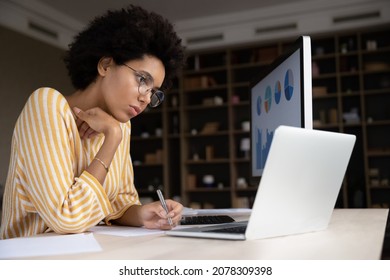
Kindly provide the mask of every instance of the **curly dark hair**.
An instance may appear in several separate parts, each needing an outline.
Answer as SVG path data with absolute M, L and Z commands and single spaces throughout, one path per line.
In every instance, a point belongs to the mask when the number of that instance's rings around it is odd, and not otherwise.
M 149 12 L 138 6 L 130 5 L 129 7 L 114 11 L 109 11 L 102 16 L 97 17 L 89 23 L 86 29 L 78 34 L 70 45 L 64 59 L 70 77 L 73 85 L 77 89 L 84 89 L 94 82 L 98 74 L 97 69 L 97 64 L 102 57 L 112 57 L 116 64 L 121 64 L 129 60 L 136 59 L 140 59 L 145 55 L 152 55 L 161 60 L 165 68 L 165 77 L 162 88 L 169 88 L 173 79 L 177 73 L 184 65 L 185 58 L 184 49 L 179 38 L 173 28 L 172 24 L 161 16 L 153 12 Z

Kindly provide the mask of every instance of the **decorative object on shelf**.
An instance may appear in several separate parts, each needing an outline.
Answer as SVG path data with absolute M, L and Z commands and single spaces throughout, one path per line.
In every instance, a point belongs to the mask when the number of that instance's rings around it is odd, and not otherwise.
M 324 96 L 327 94 L 327 87 L 323 86 L 314 86 L 312 89 L 312 95 L 313 97 Z
M 215 205 L 209 202 L 204 202 L 203 205 L 203 209 L 214 209 L 215 207 Z
M 377 41 L 375 40 L 370 40 L 366 41 L 366 49 L 369 50 L 376 50 L 377 48 Z
M 320 120 L 314 119 L 313 122 L 313 127 L 320 127 L 322 124 Z
M 147 132 L 142 132 L 141 135 L 142 138 L 149 138 L 150 136 L 151 135 Z
M 202 101 L 202 105 L 205 106 L 210 106 L 214 105 L 214 99 L 212 98 L 204 98 Z
M 188 189 L 195 189 L 196 187 L 196 175 L 192 174 L 187 174 L 187 185 Z
M 379 177 L 379 169 L 375 168 L 370 168 L 369 171 L 369 176 L 372 177 Z
M 324 110 L 320 110 L 319 114 L 320 118 L 320 124 L 334 124 L 334 125 L 338 123 L 338 110 L 335 108 L 330 108 L 328 111 Z
M 209 175 L 204 175 L 202 181 L 203 185 L 206 187 L 213 187 L 215 183 L 215 180 L 213 175 L 207 174 Z
M 365 72 L 366 71 L 385 71 L 390 69 L 390 65 L 388 63 L 384 62 L 377 61 L 373 61 L 371 62 L 366 62 L 364 65 Z
M 154 153 L 146 153 L 145 156 L 145 163 L 150 164 L 158 164 L 162 163 L 163 153 L 164 152 L 160 149 L 159 149 Z
M 338 122 L 338 110 L 335 108 L 331 108 L 330 110 L 329 108 L 328 115 L 329 123 L 333 124 L 337 124 Z
M 199 134 L 198 133 L 197 129 L 192 129 L 190 133 L 191 133 L 191 135 L 195 136 L 195 135 Z
M 206 160 L 212 160 L 214 157 L 214 147 L 210 145 L 207 145 L 205 149 Z
M 343 115 L 343 120 L 344 120 L 346 124 L 356 124 L 360 122 L 360 117 L 358 113 L 358 109 L 356 108 L 351 108 L 350 112 L 344 112 Z
M 219 105 L 223 105 L 223 98 L 219 96 L 215 96 L 214 99 L 214 105 L 221 106 Z
M 348 44 L 345 43 L 341 44 L 340 49 L 342 54 L 346 54 L 348 52 L 347 45 Z
M 190 208 L 195 209 L 201 209 L 202 207 L 201 203 L 197 202 L 191 202 L 189 205 Z
M 389 180 L 387 175 L 381 174 L 379 168 L 370 168 L 368 172 L 369 177 L 370 187 L 376 188 L 380 187 L 383 188 L 390 187 L 389 184 Z
M 235 203 L 234 207 L 237 208 L 250 208 L 250 201 L 249 197 L 237 197 Z
M 162 128 L 158 128 L 160 127 L 156 128 L 155 129 L 155 136 L 160 137 L 162 136 Z
M 350 38 L 349 37 L 348 41 L 343 40 L 345 41 L 340 45 L 340 50 L 342 54 L 345 54 L 349 52 L 356 51 L 355 40 L 356 39 Z
M 217 122 L 206 122 L 204 126 L 201 131 L 201 134 L 208 134 L 213 133 L 217 131 L 218 131 L 219 125 L 219 123 Z
M 202 101 L 202 105 L 207 106 L 218 106 L 223 105 L 223 98 L 219 96 L 215 96 L 215 97 L 208 98 L 204 98 Z
M 198 151 L 198 149 L 194 146 L 191 147 L 190 159 L 195 160 L 193 161 L 198 161 L 200 159 Z
M 244 177 L 241 177 L 237 178 L 237 188 L 243 189 L 248 187 L 248 184 L 245 178 Z
M 249 131 L 250 131 L 250 121 L 242 121 L 241 124 L 241 129 L 246 132 Z
M 244 153 L 244 157 L 247 159 L 249 158 L 250 144 L 250 138 L 242 138 L 240 144 L 240 150 Z
M 184 87 L 186 90 L 197 89 L 203 89 L 208 88 L 214 86 L 218 85 L 217 84 L 216 80 L 213 77 L 205 75 L 200 76 L 188 77 L 184 79 Z
M 240 102 L 240 96 L 238 95 L 233 95 L 231 99 L 231 103 L 234 104 L 239 104 Z

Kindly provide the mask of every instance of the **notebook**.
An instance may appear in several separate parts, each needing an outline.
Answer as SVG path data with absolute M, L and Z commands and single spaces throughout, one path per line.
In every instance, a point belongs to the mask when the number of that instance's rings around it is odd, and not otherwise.
M 285 126 L 280 126 L 275 131 L 274 136 L 250 216 L 248 221 L 231 223 L 209 226 L 197 226 L 188 228 L 184 227 L 165 232 L 169 236 L 193 237 L 237 240 L 246 240 L 266 238 L 317 231 L 326 229 L 328 225 L 333 211 L 356 139 L 355 135 Z M 228 233 L 219 231 L 231 227 L 243 227 L 247 227 L 242 233 Z

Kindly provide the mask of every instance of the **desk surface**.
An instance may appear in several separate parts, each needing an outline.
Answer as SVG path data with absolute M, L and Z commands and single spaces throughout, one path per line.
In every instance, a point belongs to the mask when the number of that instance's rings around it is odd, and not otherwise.
M 289 236 L 247 241 L 234 241 L 188 238 L 159 235 L 136 237 L 122 237 L 98 234 L 93 235 L 103 249 L 99 252 L 45 257 L 39 257 L 39 259 L 135 259 L 139 260 L 146 259 L 152 260 L 157 259 L 166 260 L 179 259 L 183 260 L 192 259 L 266 259 L 270 260 L 285 259 L 298 259 L 302 260 L 309 259 L 347 259 L 351 260 L 358 259 L 380 259 L 384 238 L 388 209 L 336 209 L 333 214 L 328 229 L 323 231 Z

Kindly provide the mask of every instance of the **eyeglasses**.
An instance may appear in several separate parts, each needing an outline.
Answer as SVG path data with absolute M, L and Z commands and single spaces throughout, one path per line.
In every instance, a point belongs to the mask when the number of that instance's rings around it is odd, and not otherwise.
M 138 90 L 139 94 L 145 96 L 149 94 L 150 101 L 149 106 L 153 108 L 156 107 L 161 104 L 164 99 L 164 95 L 163 91 L 152 88 L 154 87 L 154 82 L 152 77 L 148 74 L 143 74 L 126 64 L 121 65 L 125 66 L 133 71 L 137 79 L 138 85 Z

